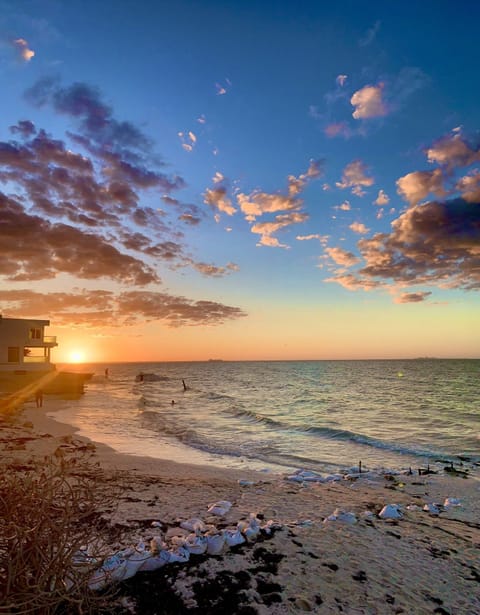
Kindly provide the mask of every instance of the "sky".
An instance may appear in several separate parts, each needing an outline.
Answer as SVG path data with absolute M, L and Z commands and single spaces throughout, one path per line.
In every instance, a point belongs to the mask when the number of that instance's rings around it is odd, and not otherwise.
M 53 361 L 127 361 L 347 359 L 480 356 L 480 87 L 478 33 L 480 5 L 469 0 L 408 2 L 223 1 L 33 0 L 0 0 L 0 312 L 5 317 L 50 319 L 47 333 L 59 337 Z

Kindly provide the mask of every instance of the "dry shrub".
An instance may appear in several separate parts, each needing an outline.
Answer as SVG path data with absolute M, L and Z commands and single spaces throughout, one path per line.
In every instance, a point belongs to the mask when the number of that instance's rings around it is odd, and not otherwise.
M 89 591 L 88 584 L 92 571 L 99 566 L 109 551 L 101 537 L 107 530 L 101 513 L 116 503 L 119 495 L 118 482 L 110 480 L 97 465 L 86 459 L 75 456 L 68 458 L 60 451 L 58 455 L 45 458 L 43 466 L 10 464 L 0 468 L 0 613 L 49 615 L 56 613 L 101 613 L 110 596 Z M 89 546 L 89 558 L 79 558 L 79 550 Z

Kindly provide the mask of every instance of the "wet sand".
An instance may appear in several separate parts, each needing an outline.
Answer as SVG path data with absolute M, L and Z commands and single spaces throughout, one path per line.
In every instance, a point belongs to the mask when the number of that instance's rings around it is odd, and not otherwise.
M 112 544 L 112 550 L 150 540 L 160 529 L 169 537 L 181 533 L 180 522 L 196 517 L 220 527 L 234 527 L 254 512 L 262 522 L 273 519 L 280 528 L 273 533 L 215 556 L 191 556 L 188 563 L 168 565 L 156 572 L 143 572 L 120 584 L 123 607 L 140 614 L 180 613 L 269 614 L 313 612 L 318 613 L 377 614 L 404 613 L 442 613 L 473 615 L 480 612 L 480 484 L 476 478 L 476 468 L 456 467 L 468 471 L 468 478 L 450 474 L 364 474 L 327 482 L 289 480 L 284 476 L 252 471 L 242 472 L 119 454 L 103 445 L 76 436 L 73 428 L 45 417 L 46 408 L 37 409 L 28 404 L 13 422 L 0 422 L 0 463 L 27 462 L 40 465 L 44 456 L 60 451 L 65 456 L 85 453 L 123 485 L 117 507 L 104 516 L 109 524 L 125 530 L 124 545 Z M 233 504 L 226 516 L 216 517 L 206 512 L 210 504 L 225 499 Z M 381 519 L 378 514 L 386 504 L 400 505 L 401 519 Z M 439 515 L 422 510 L 425 504 L 444 504 L 446 498 L 457 498 L 461 504 L 440 509 Z M 346 521 L 327 519 L 337 508 L 352 513 Z

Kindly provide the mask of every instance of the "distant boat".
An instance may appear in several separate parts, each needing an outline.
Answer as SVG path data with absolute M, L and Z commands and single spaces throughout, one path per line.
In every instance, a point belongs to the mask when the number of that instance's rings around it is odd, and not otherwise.
M 56 336 L 45 336 L 45 328 L 51 324 L 49 320 L 4 318 L 0 314 L 0 390 L 15 391 L 23 388 L 42 378 L 42 390 L 47 394 L 52 393 L 57 394 L 80 394 L 84 392 L 84 385 L 94 374 L 88 373 L 57 371 L 55 365 L 51 361 L 51 349 L 58 346 Z M 45 378 L 48 374 L 52 377 Z

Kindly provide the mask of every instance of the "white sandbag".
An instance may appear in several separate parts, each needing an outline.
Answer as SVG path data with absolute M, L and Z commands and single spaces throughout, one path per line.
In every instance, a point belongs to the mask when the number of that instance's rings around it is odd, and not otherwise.
M 337 522 L 349 524 L 353 524 L 357 523 L 357 519 L 355 514 L 351 512 L 344 511 L 337 508 L 333 513 L 324 519 L 323 523 Z
M 224 540 L 225 538 L 225 543 L 227 547 L 233 547 L 245 543 L 245 538 L 238 528 L 235 530 L 228 530 L 230 529 L 223 530 Z
M 384 506 L 378 515 L 381 519 L 402 519 L 402 514 L 397 504 L 389 504 Z
M 189 561 L 190 554 L 188 550 L 183 546 L 176 549 L 172 549 L 167 551 L 170 555 L 168 563 L 185 563 Z
M 210 555 L 219 555 L 224 550 L 225 544 L 225 539 L 224 535 L 219 533 L 219 534 L 206 534 L 207 547 L 206 552 Z
M 422 509 L 432 515 L 437 515 L 441 512 L 437 505 L 433 503 L 428 503 L 430 504 L 425 504 Z
M 460 499 L 452 497 L 447 497 L 444 502 L 444 507 L 447 508 L 454 507 L 458 507 L 462 505 Z
M 151 539 L 150 544 L 150 550 L 154 556 L 155 555 L 156 555 L 162 551 L 167 549 L 167 546 L 163 539 L 164 538 L 160 535 L 161 536 L 155 536 Z
M 208 511 L 211 514 L 218 516 L 223 516 L 227 514 L 232 507 L 232 503 L 228 501 L 221 500 L 209 506 Z
M 170 553 L 166 550 L 162 550 L 156 555 L 152 555 L 148 558 L 143 561 L 139 569 L 140 572 L 147 571 L 153 571 L 157 570 L 170 562 Z
M 184 529 L 189 531 L 194 532 L 198 530 L 203 532 L 206 530 L 206 526 L 202 519 L 198 518 L 191 518 L 191 519 L 180 522 L 180 527 Z
M 198 532 L 190 534 L 186 538 L 184 544 L 185 548 L 192 554 L 196 555 L 200 555 L 206 552 L 207 548 L 207 537 L 203 536 Z

